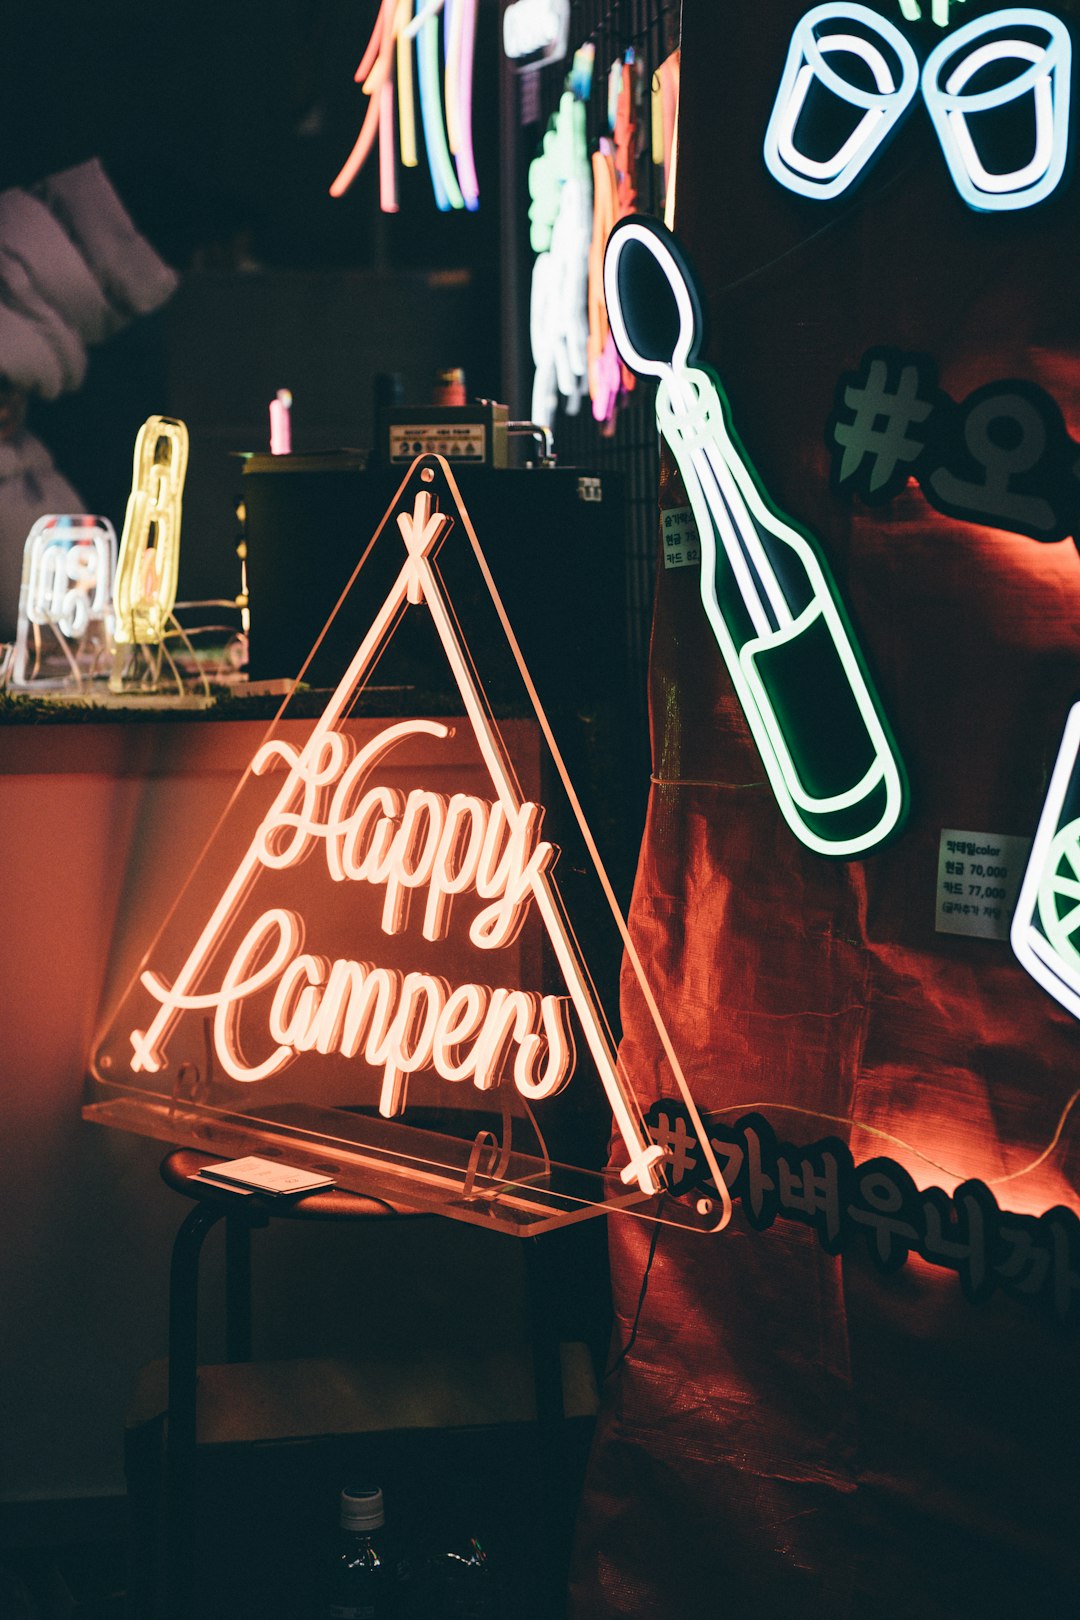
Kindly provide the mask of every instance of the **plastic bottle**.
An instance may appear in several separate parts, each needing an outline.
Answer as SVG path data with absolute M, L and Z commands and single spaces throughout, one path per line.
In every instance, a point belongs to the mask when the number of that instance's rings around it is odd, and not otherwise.
M 397 1569 L 388 1559 L 384 1544 L 385 1513 L 382 1490 L 377 1488 L 345 1488 L 340 1495 L 340 1543 L 332 1569 L 328 1602 L 324 1612 L 328 1620 L 395 1620 L 400 1613 Z
M 416 1620 L 478 1620 L 503 1620 L 507 1613 L 503 1584 L 479 1541 L 475 1537 L 469 1536 L 445 1544 L 423 1560 L 413 1597 Z

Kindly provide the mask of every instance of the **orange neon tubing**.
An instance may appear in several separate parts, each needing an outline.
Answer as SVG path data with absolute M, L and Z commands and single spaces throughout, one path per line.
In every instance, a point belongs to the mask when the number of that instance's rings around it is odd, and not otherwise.
M 330 196 L 340 197 L 350 186 L 369 155 L 379 129 L 381 120 L 381 99 L 379 92 L 389 73 L 391 57 L 395 44 L 395 19 L 398 0 L 383 0 L 379 16 L 367 47 L 354 76 L 369 97 L 369 103 L 356 143 L 330 188 Z

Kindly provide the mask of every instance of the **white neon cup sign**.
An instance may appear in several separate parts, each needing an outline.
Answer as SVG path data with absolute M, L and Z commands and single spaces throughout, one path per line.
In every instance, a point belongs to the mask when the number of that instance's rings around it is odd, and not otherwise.
M 783 186 L 806 197 L 827 200 L 838 196 L 854 183 L 910 107 L 918 87 L 919 65 L 911 45 L 891 22 L 863 6 L 829 2 L 810 10 L 796 25 L 765 137 L 764 158 L 769 171 Z M 804 138 L 808 98 L 825 91 L 862 116 L 837 149 L 817 158 L 799 142 Z M 838 71 L 844 56 L 860 60 L 874 83 L 868 90 Z
M 1038 204 L 1053 192 L 1062 178 L 1068 153 L 1071 64 L 1071 36 L 1065 22 L 1046 11 L 1010 7 L 973 20 L 942 40 L 927 59 L 922 74 L 923 94 L 956 188 L 967 205 L 979 211 L 1017 210 Z M 969 121 L 980 114 L 994 114 L 1031 96 L 1033 143 L 1029 160 L 1006 170 L 991 170 L 978 151 Z M 998 81 L 979 91 L 970 87 L 980 76 Z M 1002 81 L 999 65 L 1016 64 L 1017 71 Z
M 117 561 L 117 539 L 112 525 L 107 518 L 87 515 L 47 515 L 35 521 L 25 542 L 12 680 L 14 687 L 60 688 L 80 685 L 83 676 L 92 673 L 112 628 L 112 593 Z M 45 629 L 52 633 L 47 640 L 40 633 Z

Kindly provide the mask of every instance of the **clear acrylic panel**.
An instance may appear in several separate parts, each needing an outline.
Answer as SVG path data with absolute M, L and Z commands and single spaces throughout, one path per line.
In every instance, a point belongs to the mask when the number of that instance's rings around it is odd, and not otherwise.
M 340 682 L 310 719 L 312 692 L 297 684 L 281 707 L 193 867 L 176 874 L 175 894 L 148 947 L 112 969 L 118 988 L 93 1050 L 86 1118 L 230 1157 L 257 1151 L 332 1173 L 340 1185 L 513 1232 L 533 1233 L 617 1208 L 710 1231 L 725 1223 L 731 1204 L 651 990 L 645 981 L 582 802 L 525 664 L 447 462 L 424 455 L 411 468 L 320 637 L 347 649 Z M 720 1195 L 712 1201 L 677 1200 L 666 1190 L 664 1150 L 651 1139 L 641 1097 L 619 1059 L 619 976 L 633 973 L 670 1063 L 664 1089 L 684 1102 Z M 446 687 L 419 710 L 413 671 L 436 651 Z

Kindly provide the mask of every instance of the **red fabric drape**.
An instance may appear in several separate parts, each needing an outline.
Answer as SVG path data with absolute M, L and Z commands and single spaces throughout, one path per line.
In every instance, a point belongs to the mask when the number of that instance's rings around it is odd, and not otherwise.
M 885 1152 L 925 1188 L 980 1177 L 1005 1209 L 1036 1214 L 1060 1203 L 1076 1210 L 1080 1120 L 1070 1114 L 1056 1149 L 1037 1170 L 1017 1176 L 1048 1144 L 1079 1080 L 1080 1028 L 1023 972 L 1006 942 L 935 933 L 935 883 L 943 827 L 1032 836 L 1067 710 L 1080 684 L 1080 558 L 1071 540 L 1050 544 L 941 516 L 913 483 L 876 510 L 831 489 L 825 429 L 838 379 L 875 344 L 930 354 L 952 399 L 1004 378 L 1024 378 L 1054 395 L 1073 438 L 1080 439 L 1080 335 L 1073 272 L 1080 235 L 1077 181 L 1038 215 L 976 216 L 959 201 L 921 103 L 851 203 L 816 205 L 790 196 L 765 173 L 760 147 L 798 5 L 685 1 L 677 231 L 695 262 L 713 320 L 707 357 L 721 375 L 740 437 L 775 502 L 819 537 L 854 620 L 911 774 L 913 811 L 902 837 L 864 861 L 830 862 L 800 848 L 778 814 L 700 605 L 696 569 L 659 572 L 650 671 L 654 782 L 630 923 L 700 1109 L 728 1123 L 755 1106 L 789 1142 L 840 1135 L 858 1163 Z M 579 1526 L 571 1611 L 580 1620 L 689 1614 L 960 1617 L 1048 1612 L 1075 1599 L 1078 1576 L 1076 1339 L 1011 1299 L 969 1303 L 953 1274 L 915 1258 L 885 1277 L 858 1243 L 833 1259 L 808 1229 L 784 1222 L 756 1232 L 738 1208 L 730 1229 L 712 1237 L 660 1231 L 639 1316 L 636 1312 L 652 1234 L 644 1223 L 610 1220 L 618 1347 L 634 1341 L 609 1378 Z M 666 1093 L 665 1066 L 630 979 L 624 979 L 624 1055 L 645 1104 Z M 661 500 L 681 504 L 670 468 Z

